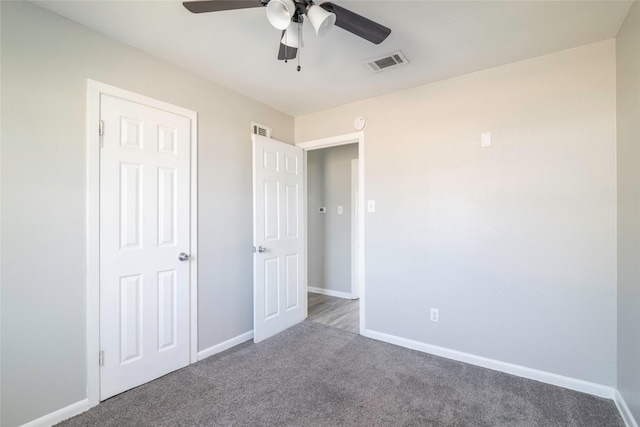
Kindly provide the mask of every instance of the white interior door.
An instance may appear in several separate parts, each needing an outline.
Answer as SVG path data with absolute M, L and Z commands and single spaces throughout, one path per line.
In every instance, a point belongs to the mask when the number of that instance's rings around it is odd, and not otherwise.
M 100 400 L 104 399 L 188 365 L 190 352 L 189 298 L 190 292 L 189 264 L 190 156 L 190 118 L 123 99 L 102 94 L 100 104 L 100 113 L 104 126 L 100 156 L 100 343 L 101 347 Z
M 253 139 L 254 229 L 254 341 L 259 342 L 288 328 L 305 319 L 307 313 L 304 230 L 305 219 L 303 201 L 303 152 L 301 148 L 255 134 Z

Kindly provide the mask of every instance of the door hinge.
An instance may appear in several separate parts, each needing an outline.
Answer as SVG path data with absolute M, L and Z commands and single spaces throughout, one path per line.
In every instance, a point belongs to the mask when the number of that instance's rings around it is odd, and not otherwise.
M 99 365 L 100 367 L 104 366 L 104 351 L 100 351 L 99 354 Z
M 104 121 L 102 120 L 100 120 L 99 125 L 99 136 L 103 136 L 104 134 Z

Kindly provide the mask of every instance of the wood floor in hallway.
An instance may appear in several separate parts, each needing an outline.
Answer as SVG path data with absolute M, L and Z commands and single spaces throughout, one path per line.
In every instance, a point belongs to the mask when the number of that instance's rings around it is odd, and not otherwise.
M 308 292 L 308 320 L 359 334 L 359 299 L 353 300 L 340 298 Z

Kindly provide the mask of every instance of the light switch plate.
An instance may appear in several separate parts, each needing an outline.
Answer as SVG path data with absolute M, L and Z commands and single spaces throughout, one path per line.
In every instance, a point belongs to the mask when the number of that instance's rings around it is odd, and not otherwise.
M 368 205 L 367 203 L 368 211 L 369 212 L 375 212 L 376 207 L 375 204 L 375 200 L 368 200 Z
M 343 213 L 343 206 L 338 206 L 337 209 L 337 213 L 338 215 L 342 215 Z
M 489 132 L 484 132 L 482 133 L 481 134 L 481 147 L 487 147 L 491 146 L 491 133 Z

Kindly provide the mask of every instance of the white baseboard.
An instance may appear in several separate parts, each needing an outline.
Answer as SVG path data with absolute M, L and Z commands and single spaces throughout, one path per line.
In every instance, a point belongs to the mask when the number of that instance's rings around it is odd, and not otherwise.
M 623 397 L 620 392 L 616 389 L 614 401 L 627 427 L 638 427 L 638 424 L 632 414 Z
M 78 402 L 58 410 L 23 425 L 20 427 L 49 427 L 83 412 L 90 408 L 89 400 L 85 399 Z M 221 352 L 253 338 L 253 331 L 250 331 L 199 352 L 197 355 L 199 360 Z
M 22 427 L 49 427 L 83 412 L 89 409 L 89 403 L 88 399 L 80 401 L 39 418 L 22 425 Z
M 351 293 L 332 290 L 328 289 L 309 286 L 307 288 L 308 292 L 310 292 L 329 296 L 347 299 L 353 299 Z
M 198 361 L 202 360 L 208 357 L 226 350 L 237 345 L 249 340 L 253 338 L 253 331 L 249 331 L 245 333 L 213 346 L 199 352 L 198 353 Z
M 550 384 L 566 388 L 609 399 L 614 399 L 616 390 L 612 387 L 564 376 L 479 356 L 442 347 L 432 345 L 371 330 L 366 329 L 363 335 L 370 338 L 431 354 L 467 363 Z
M 605 398 L 613 399 L 627 427 L 639 427 L 620 392 L 612 387 L 525 367 L 433 345 L 384 333 L 366 329 L 363 336 L 419 351 L 499 371 L 530 379 Z M 89 399 L 85 399 L 22 425 L 21 427 L 48 427 L 86 411 L 90 408 Z M 221 343 L 198 352 L 198 360 L 214 355 L 253 338 L 253 330 L 245 333 Z M 314 292 L 310 287 L 309 292 Z

